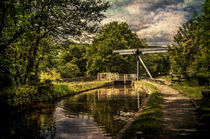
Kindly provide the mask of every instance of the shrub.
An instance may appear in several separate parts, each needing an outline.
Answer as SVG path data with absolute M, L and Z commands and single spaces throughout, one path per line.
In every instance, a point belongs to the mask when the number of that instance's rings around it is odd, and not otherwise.
M 69 78 L 76 77 L 78 74 L 79 76 L 80 70 L 77 65 L 73 64 L 69 62 L 70 63 L 65 64 L 64 66 L 60 66 L 59 69 L 60 74 L 62 78 Z
M 9 105 L 14 106 L 20 106 L 30 104 L 33 102 L 34 96 L 34 95 L 38 93 L 37 90 L 38 89 L 34 86 L 22 85 L 24 86 L 19 86 L 13 89 L 15 90 L 13 91 L 8 92 L 7 97 L 8 97 L 8 101 Z

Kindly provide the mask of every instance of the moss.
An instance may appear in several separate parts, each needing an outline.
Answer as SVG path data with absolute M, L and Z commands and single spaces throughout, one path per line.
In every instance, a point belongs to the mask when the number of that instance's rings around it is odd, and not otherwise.
M 161 105 L 163 101 L 163 99 L 160 93 L 158 92 L 160 92 L 157 88 L 150 84 L 142 81 L 138 81 L 140 82 L 135 82 L 138 84 L 144 87 L 145 87 L 149 88 L 152 92 L 149 99 L 147 103 L 147 105 L 141 113 L 140 115 L 134 123 L 133 122 L 129 128 L 128 128 L 123 136 L 123 139 L 134 138 L 136 137 L 136 132 L 138 131 L 142 131 L 143 133 L 142 137 L 145 138 L 157 138 L 160 136 L 162 127 L 162 110 Z

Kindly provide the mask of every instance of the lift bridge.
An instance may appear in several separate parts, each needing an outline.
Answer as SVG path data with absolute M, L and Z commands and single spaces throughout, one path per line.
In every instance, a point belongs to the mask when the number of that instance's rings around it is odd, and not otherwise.
M 145 64 L 141 57 L 142 54 L 160 53 L 163 53 L 168 51 L 168 48 L 166 47 L 154 46 L 150 46 L 150 48 L 141 48 L 131 49 L 117 50 L 113 50 L 113 54 L 126 55 L 135 55 L 137 60 L 137 67 L 136 80 L 139 80 L 139 70 L 140 64 L 139 66 L 140 62 L 141 62 L 141 63 L 149 76 L 150 76 L 151 79 L 153 79 L 153 78 L 151 74 Z

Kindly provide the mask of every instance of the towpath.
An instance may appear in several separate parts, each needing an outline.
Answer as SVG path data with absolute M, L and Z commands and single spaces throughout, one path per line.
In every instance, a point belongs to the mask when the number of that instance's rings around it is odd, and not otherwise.
M 190 139 L 206 137 L 206 135 L 201 133 L 204 133 L 198 128 L 202 125 L 199 122 L 198 113 L 197 115 L 196 109 L 192 102 L 190 98 L 186 97 L 181 94 L 176 90 L 166 85 L 161 85 L 156 83 L 150 82 L 149 82 L 159 89 L 161 91 L 163 98 L 164 101 L 162 105 L 163 115 L 163 132 L 161 136 L 161 138 L 170 139 Z

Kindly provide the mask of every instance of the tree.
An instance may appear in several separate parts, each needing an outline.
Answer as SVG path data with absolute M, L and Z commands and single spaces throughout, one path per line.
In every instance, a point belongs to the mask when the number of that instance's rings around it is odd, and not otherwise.
M 40 37 L 41 38 L 49 34 L 61 39 L 69 39 L 67 35 L 71 35 L 71 37 L 76 37 L 82 34 L 87 33 L 92 33 L 96 31 L 98 27 L 98 23 L 105 17 L 101 12 L 106 10 L 108 7 L 108 3 L 105 3 L 100 0 L 90 0 L 86 1 L 80 0 L 46 0 L 42 1 L 38 0 L 1 0 L 0 13 L 1 17 L 0 28 L 0 32 L 1 42 L 0 44 L 1 48 L 5 47 L 11 44 L 25 32 L 34 31 L 38 33 L 42 33 Z
M 64 48 L 66 49 L 61 50 L 60 61 L 60 66 L 62 66 L 69 62 L 77 66 L 80 72 L 74 75 L 77 76 L 84 76 L 86 71 L 87 71 L 86 67 L 86 63 L 87 59 L 85 55 L 86 55 L 86 47 L 88 47 L 88 45 L 82 44 L 72 44 L 66 47 Z
M 59 69 L 59 71 L 61 75 L 62 78 L 70 78 L 78 76 L 80 74 L 80 70 L 79 70 L 78 66 L 70 62 L 68 64 L 67 62 L 64 66 L 60 66 Z
M 201 85 L 208 84 L 209 84 L 210 75 L 209 71 L 210 71 L 209 61 L 210 55 L 209 57 L 210 43 L 209 35 L 210 33 L 210 27 L 209 23 L 210 17 L 210 7 L 209 9 L 210 1 L 206 0 L 203 6 L 203 12 L 200 16 L 196 17 L 193 18 L 183 25 L 175 36 L 174 39 L 174 43 L 171 48 L 170 53 L 171 68 L 174 72 L 183 76 L 186 77 L 188 81 L 193 80 L 197 80 Z
M 98 25 L 100 21 L 104 18 L 103 12 L 108 8 L 108 4 L 100 0 L 90 0 L 86 1 L 82 0 L 46 0 L 42 1 L 38 0 L 2 0 L 0 5 L 0 58 L 2 61 L 0 62 L 1 66 L 0 76 L 4 78 L 10 77 L 11 80 L 15 80 L 12 73 L 11 69 L 17 69 L 21 68 L 23 72 L 20 74 L 24 74 L 24 78 L 21 84 L 26 84 L 38 79 L 37 70 L 39 70 L 40 52 L 44 46 L 40 43 L 44 40 L 42 39 L 52 36 L 61 42 L 66 41 L 70 39 L 78 39 L 78 37 L 93 33 L 98 29 Z M 16 57 L 11 53 L 10 49 L 16 50 L 16 53 L 20 56 Z M 26 60 L 22 66 L 20 61 L 23 61 Z M 16 61 L 11 61 L 11 57 Z
M 134 73 L 136 69 L 136 60 L 135 56 L 124 56 L 114 55 L 111 50 L 124 49 L 136 48 L 145 47 L 146 45 L 145 40 L 141 39 L 139 39 L 137 35 L 130 30 L 128 25 L 125 23 L 110 22 L 112 23 L 107 24 L 103 26 L 95 40 L 94 40 L 92 45 L 87 49 L 87 74 L 89 75 L 93 75 L 97 73 L 98 72 L 109 72 L 130 73 Z
M 167 75 L 170 69 L 170 64 L 169 57 L 167 53 L 162 53 L 157 54 L 146 54 L 141 56 L 147 67 L 153 77 L 161 76 L 163 75 Z M 141 76 L 143 74 L 148 74 L 144 71 L 146 70 L 141 66 L 140 67 L 140 72 Z

